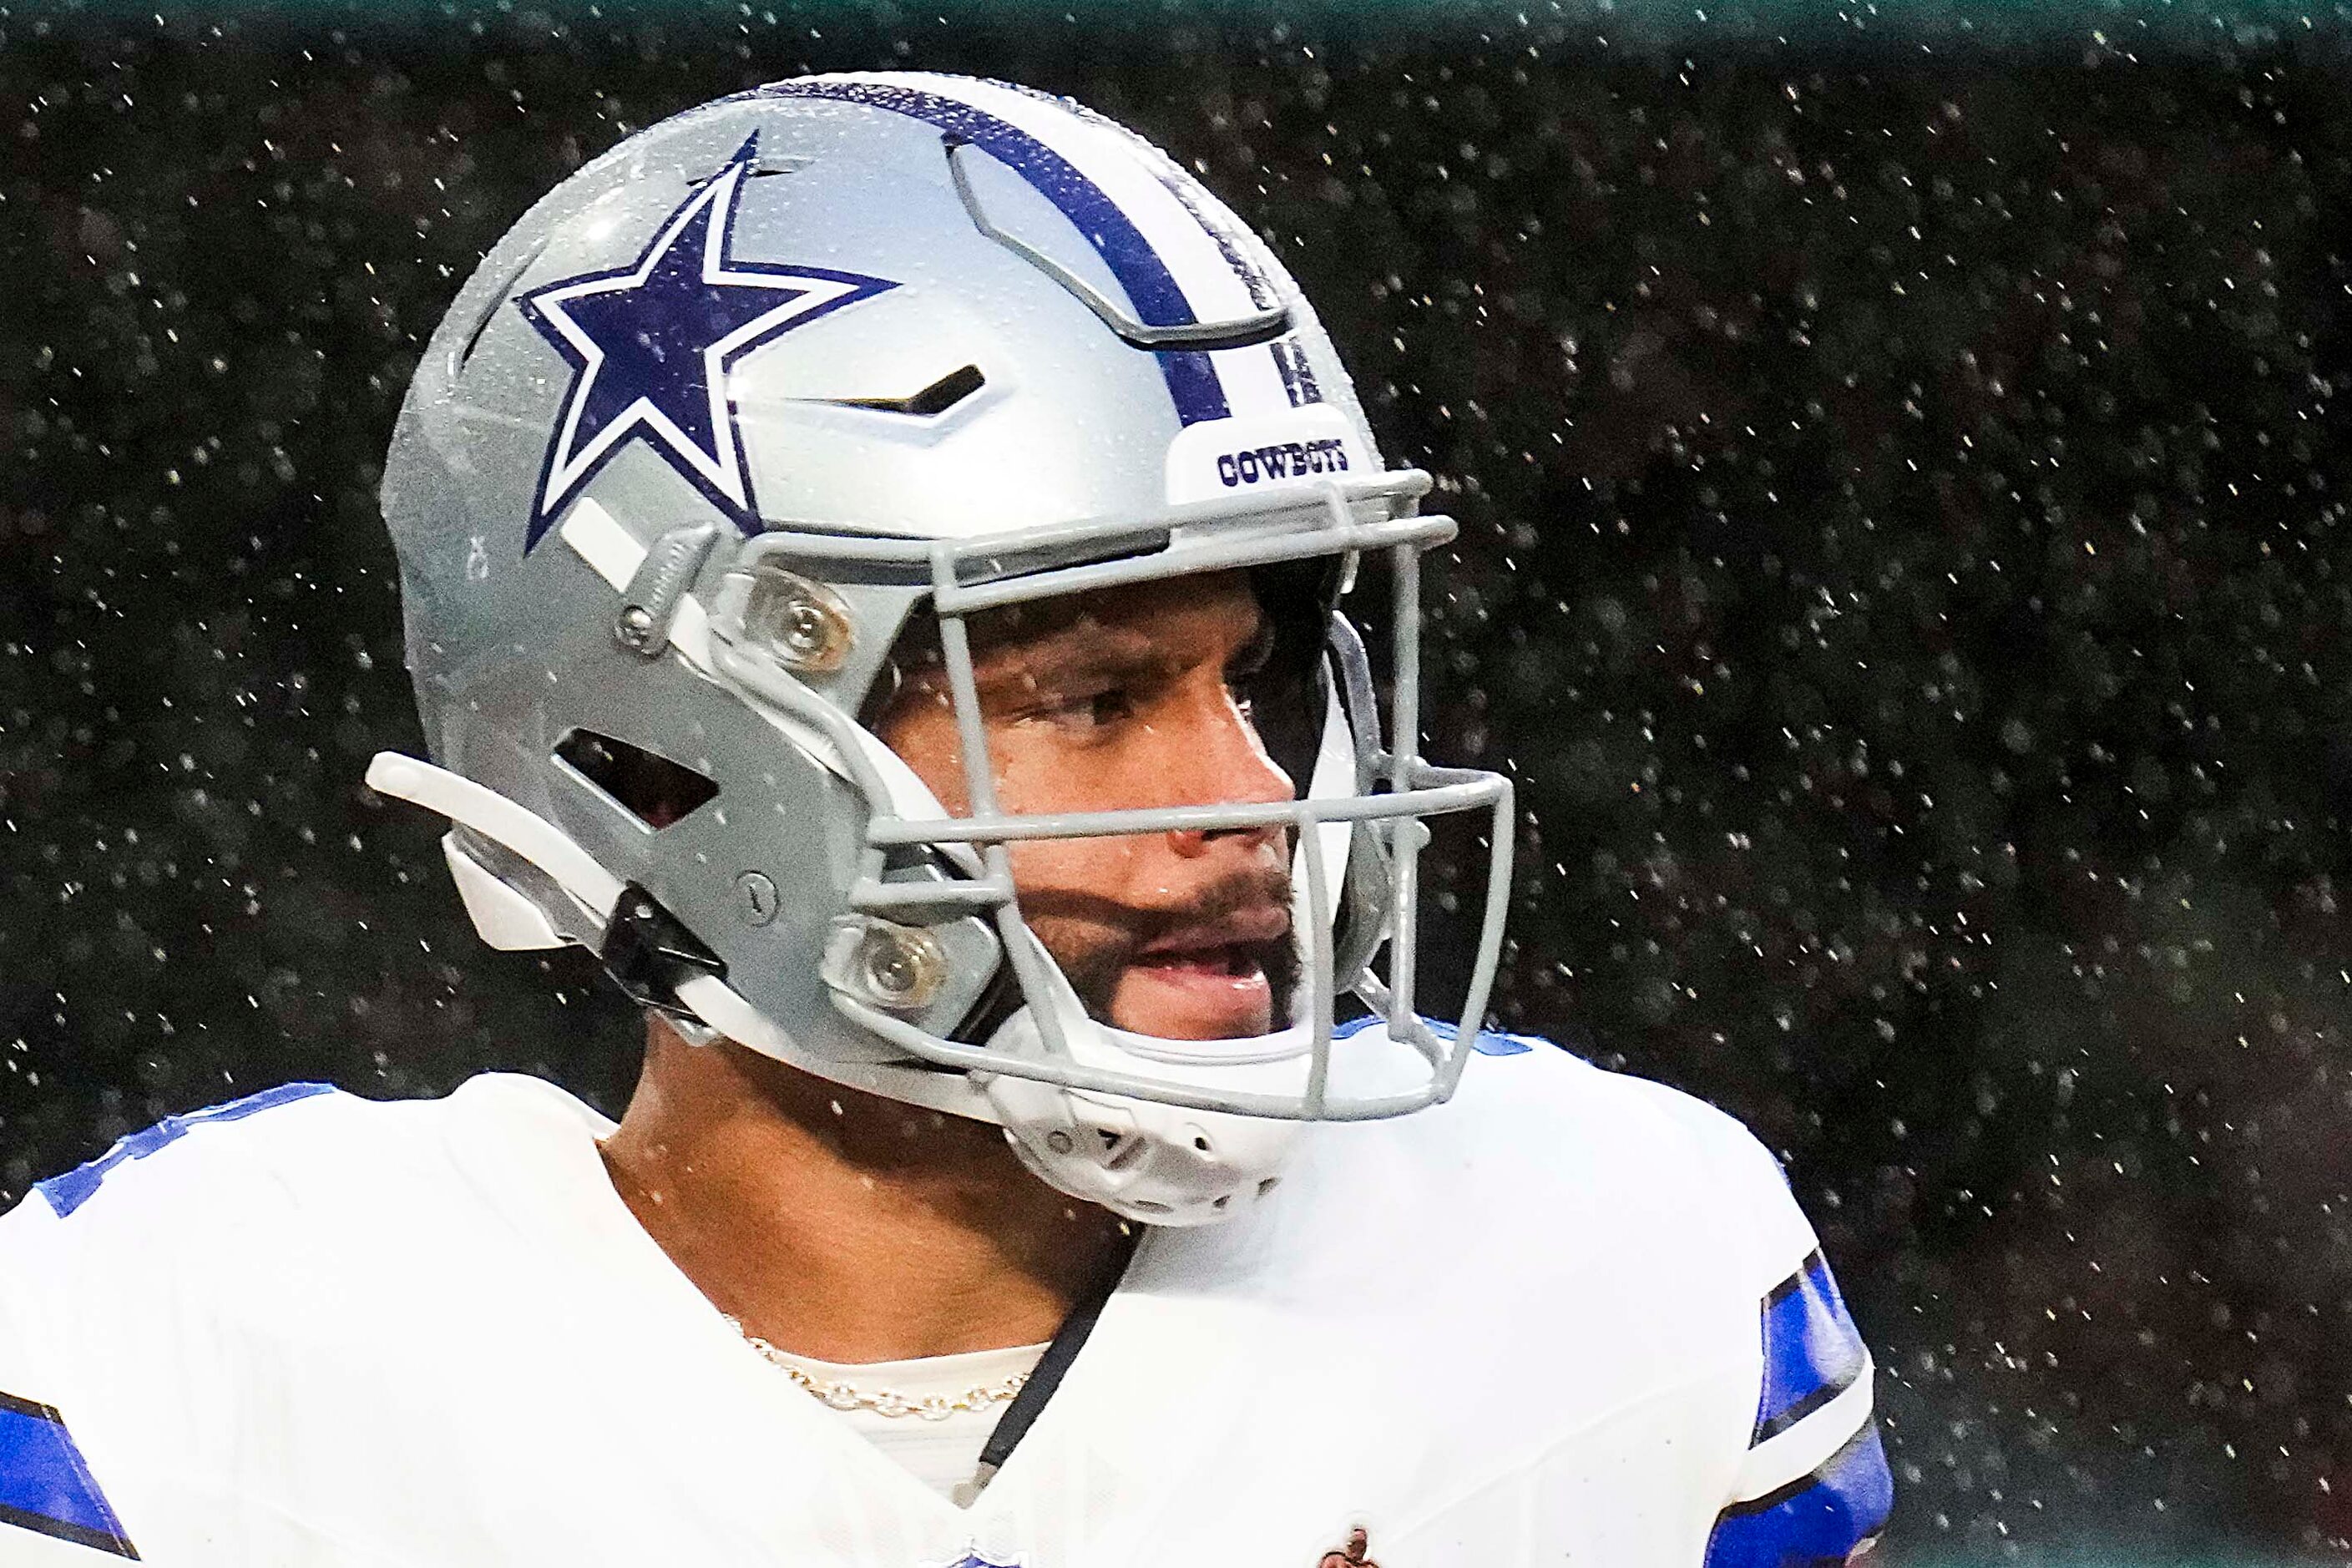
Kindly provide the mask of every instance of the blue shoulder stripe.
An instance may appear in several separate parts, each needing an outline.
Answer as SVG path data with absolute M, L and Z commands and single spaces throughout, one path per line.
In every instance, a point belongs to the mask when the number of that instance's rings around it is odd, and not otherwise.
M 858 103 L 918 119 L 968 141 L 1006 165 L 1056 207 L 1087 238 L 1125 291 L 1140 321 L 1152 326 L 1192 325 L 1197 317 L 1166 262 L 1133 221 L 1105 191 L 1048 144 L 1010 122 L 961 100 L 896 84 L 817 79 L 769 84 L 746 96 L 821 98 Z M 1154 351 L 1181 424 L 1226 417 L 1231 412 L 1221 379 L 1208 353 L 1187 350 Z
M 1714 1526 L 1703 1568 L 1821 1568 L 1845 1563 L 1883 1529 L 1894 1501 L 1892 1479 L 1874 1422 L 1866 1422 L 1853 1438 L 1814 1472 L 1756 1500 L 1725 1510 Z
M 99 1190 L 107 1173 L 126 1162 L 141 1159 L 178 1140 L 194 1128 L 210 1123 L 235 1121 L 283 1104 L 332 1091 L 331 1084 L 299 1082 L 283 1085 L 222 1105 L 164 1119 L 153 1126 L 119 1140 L 105 1154 L 72 1171 L 36 1184 L 59 1218 L 68 1217 Z
M 1762 1308 L 1763 1377 L 1752 1442 L 1757 1444 L 1793 1426 L 1853 1384 L 1867 1363 L 1866 1351 L 1822 1254 L 1816 1249 L 1801 1268 L 1765 1298 Z
M 135 1561 L 140 1557 L 95 1480 L 58 1413 L 51 1407 L 0 1392 L 0 1526 L 13 1526 Z
M 1549 1048 L 1550 1043 L 1538 1037 L 1490 1029 L 1482 1030 L 1472 1045 L 1479 1055 L 1500 1057 L 1527 1054 L 1539 1047 Z M 1384 1023 L 1380 1015 L 1373 1014 L 1338 1022 L 1333 1030 L 1334 1040 L 1349 1038 Z M 1451 1021 L 1424 1017 L 1419 1020 L 1440 1038 L 1450 1042 L 1458 1037 L 1458 1027 Z

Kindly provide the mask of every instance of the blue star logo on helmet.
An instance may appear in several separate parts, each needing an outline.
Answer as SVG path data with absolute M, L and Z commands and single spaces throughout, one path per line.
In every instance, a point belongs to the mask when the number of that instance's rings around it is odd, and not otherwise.
M 748 461 L 739 437 L 727 380 L 736 361 L 796 326 L 897 286 L 889 280 L 842 270 L 739 260 L 730 252 L 743 181 L 751 174 L 757 134 L 667 217 L 646 249 L 626 268 L 566 279 L 519 297 L 519 310 L 573 369 L 573 377 L 547 453 L 525 542 L 526 553 L 580 489 L 634 436 L 644 438 L 749 533 L 758 530 Z

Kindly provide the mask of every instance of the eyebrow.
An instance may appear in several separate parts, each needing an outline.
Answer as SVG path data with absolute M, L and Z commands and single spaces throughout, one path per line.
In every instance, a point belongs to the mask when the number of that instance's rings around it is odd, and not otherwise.
M 1254 674 L 1265 669 L 1271 661 L 1276 649 L 1277 638 L 1273 621 L 1262 610 L 1257 616 L 1253 632 L 1234 650 L 1228 661 L 1228 669 L 1240 671 L 1244 674 Z
M 1036 638 L 1004 643 L 978 654 L 974 661 L 974 682 L 982 696 L 1004 693 L 1022 694 L 1039 687 L 1087 679 L 1128 679 L 1168 675 L 1181 667 L 1182 656 L 1141 631 L 1108 626 L 1090 616 L 1085 616 Z

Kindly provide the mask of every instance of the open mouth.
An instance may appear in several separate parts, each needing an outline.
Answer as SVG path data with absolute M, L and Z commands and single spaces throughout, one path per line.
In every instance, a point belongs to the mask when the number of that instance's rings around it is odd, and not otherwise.
M 1145 963 L 1188 963 L 1240 964 L 1255 961 L 1269 945 L 1287 941 L 1291 923 L 1287 908 L 1265 902 L 1234 910 L 1214 919 L 1166 931 L 1144 945 L 1138 961 Z
M 1119 988 L 1122 1012 L 1139 1032 L 1176 1038 L 1219 1039 L 1255 1037 L 1270 1032 L 1296 965 L 1284 963 L 1290 940 L 1288 910 L 1270 904 L 1252 906 L 1213 920 L 1163 933 L 1134 955 Z
M 1211 978 L 1264 978 L 1266 967 L 1255 944 L 1228 943 L 1176 952 L 1147 952 L 1139 956 L 1139 966 L 1160 971 Z

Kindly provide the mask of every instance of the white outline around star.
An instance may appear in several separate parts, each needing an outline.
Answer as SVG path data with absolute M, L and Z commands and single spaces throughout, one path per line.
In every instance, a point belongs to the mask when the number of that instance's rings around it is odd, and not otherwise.
M 764 264 L 757 269 L 730 268 L 725 257 L 735 193 L 751 165 L 740 160 L 729 165 L 677 212 L 630 272 L 562 284 L 530 295 L 530 304 L 585 362 L 574 377 L 539 500 L 538 517 L 550 520 L 576 486 L 614 447 L 642 428 L 658 439 L 676 458 L 740 510 L 751 506 L 726 382 L 728 357 L 804 318 L 872 285 Z M 605 358 L 604 349 L 562 308 L 570 300 L 640 289 L 695 218 L 714 203 L 726 204 L 706 226 L 701 279 L 706 286 L 797 289 L 803 291 L 711 342 L 701 352 L 715 450 L 706 450 L 647 397 L 641 395 L 601 428 L 583 449 L 574 449 L 578 426 Z

